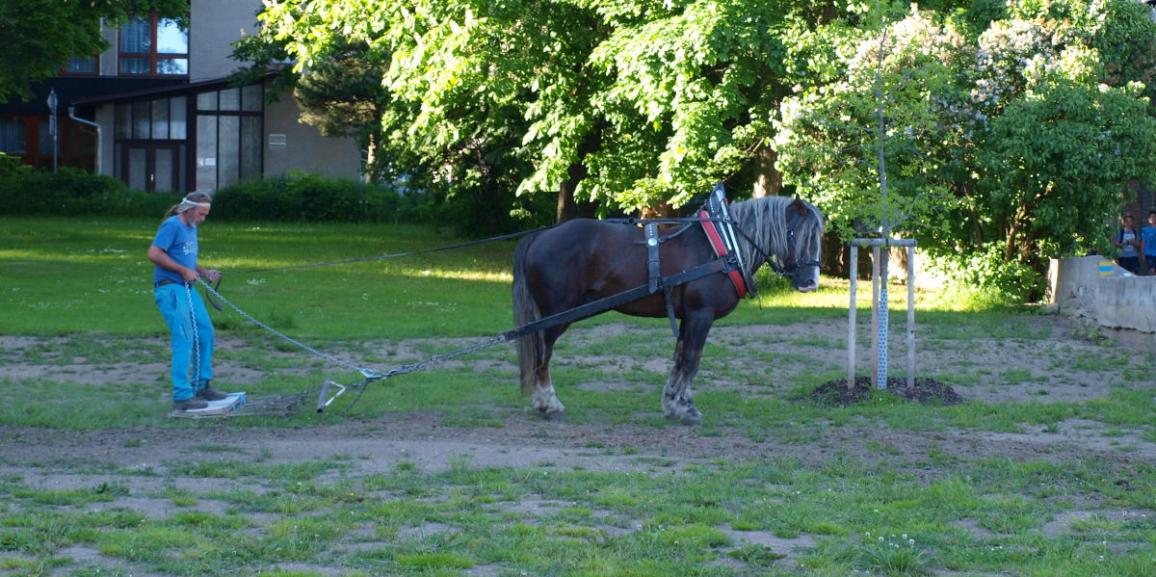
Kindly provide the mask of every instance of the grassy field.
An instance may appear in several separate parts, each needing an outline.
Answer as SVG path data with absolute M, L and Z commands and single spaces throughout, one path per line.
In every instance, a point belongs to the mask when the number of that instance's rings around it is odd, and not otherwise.
M 952 384 L 967 401 L 955 406 L 920 405 L 880 391 L 867 402 L 843 408 L 815 404 L 808 395 L 819 384 L 845 376 L 846 282 L 808 296 L 768 290 L 717 325 L 708 344 L 695 398 L 708 420 L 696 429 L 668 423 L 656 408 L 672 343 L 664 320 L 637 320 L 610 313 L 584 322 L 560 343 L 553 377 L 569 410 L 563 422 L 545 422 L 526 412 L 510 346 L 495 347 L 344 396 L 326 413 L 312 411 L 312 398 L 288 416 L 200 420 L 166 418 L 166 332 L 151 300 L 151 267 L 144 258 L 157 221 L 0 218 L 0 388 L 0 576 L 192 575 L 347 576 L 812 576 L 878 575 L 1148 577 L 1156 561 L 1156 350 L 1128 350 L 1090 328 L 1026 309 L 976 310 L 947 295 L 919 293 L 920 374 Z M 440 246 L 459 241 L 429 229 L 362 225 L 219 224 L 209 221 L 201 232 L 202 261 L 225 271 L 222 293 L 247 313 L 312 346 L 356 364 L 387 368 L 455 350 L 511 328 L 509 289 L 512 241 L 419 256 L 318 267 L 308 265 Z M 327 377 L 350 382 L 349 372 L 270 335 L 233 313 L 213 313 L 219 330 L 218 370 L 255 397 L 302 392 L 312 396 Z M 896 288 L 897 324 L 906 291 Z

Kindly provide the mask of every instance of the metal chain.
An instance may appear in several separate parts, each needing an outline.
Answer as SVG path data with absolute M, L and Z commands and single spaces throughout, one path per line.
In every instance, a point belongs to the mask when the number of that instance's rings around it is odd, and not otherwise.
M 439 355 L 435 355 L 419 362 L 398 366 L 380 375 L 380 379 L 387 379 L 392 377 L 422 370 L 459 357 L 465 356 L 483 349 L 507 342 L 509 339 L 504 335 L 496 335 L 482 340 L 465 348 Z
M 360 373 L 366 379 L 365 384 L 377 380 L 381 380 L 422 370 L 456 358 L 464 356 L 495 345 L 504 343 L 510 340 L 506 334 L 489 337 L 462 349 L 439 355 L 435 355 L 415 363 L 398 366 L 383 372 L 378 370 L 359 366 L 323 352 L 277 330 L 252 316 L 224 297 L 215 289 L 202 279 L 198 279 L 207 291 L 232 310 L 250 322 L 279 337 L 286 342 L 346 369 Z
M 376 377 L 381 373 L 372 369 L 360 367 L 354 364 L 323 352 L 281 332 L 249 314 L 224 297 L 203 279 L 198 278 L 204 289 L 229 308 L 245 319 L 288 343 L 348 370 L 358 372 L 367 378 Z

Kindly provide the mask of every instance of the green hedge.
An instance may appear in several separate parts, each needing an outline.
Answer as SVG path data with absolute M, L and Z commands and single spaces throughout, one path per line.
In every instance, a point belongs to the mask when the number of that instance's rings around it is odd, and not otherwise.
M 388 187 L 370 185 L 352 180 L 331 179 L 309 174 L 290 174 L 285 176 L 245 181 L 214 192 L 213 219 L 230 220 L 324 221 L 350 222 L 435 222 L 439 208 L 422 194 L 403 195 Z M 95 175 L 74 168 L 62 167 L 55 173 L 22 165 L 19 158 L 0 154 L 0 215 L 43 216 L 113 215 L 159 217 L 182 198 L 180 194 L 145 192 L 131 189 L 115 178 Z
M 16 157 L 0 155 L 0 215 L 49 215 L 72 216 L 95 215 L 159 216 L 181 197 L 174 194 L 153 194 L 132 190 L 115 178 L 95 175 L 74 168 L 62 167 L 55 173 L 21 165 Z
M 356 180 L 328 178 L 306 173 L 291 173 L 283 176 L 239 182 L 215 192 L 212 214 L 214 220 L 255 220 L 293 222 L 400 222 L 446 225 L 467 236 L 482 237 L 545 224 L 552 219 L 553 199 L 543 195 L 517 200 L 510 195 L 463 190 L 449 197 L 417 191 L 402 192 L 390 186 L 367 184 Z M 0 215 L 55 216 L 114 215 L 158 218 L 182 198 L 179 194 L 145 192 L 131 189 L 118 180 L 64 167 L 55 173 L 22 165 L 17 158 L 0 154 Z M 511 202 L 520 207 L 520 217 L 512 216 Z
M 241 182 L 222 189 L 214 195 L 213 218 L 247 220 L 358 222 L 432 222 L 436 211 L 433 204 L 421 194 L 403 195 L 392 188 L 345 179 L 333 179 L 305 173 L 292 173 L 282 176 Z

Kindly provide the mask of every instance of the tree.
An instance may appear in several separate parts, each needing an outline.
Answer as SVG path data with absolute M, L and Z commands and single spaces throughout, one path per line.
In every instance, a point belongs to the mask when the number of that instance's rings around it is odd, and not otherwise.
M 559 220 L 573 216 L 580 201 L 594 201 L 607 210 L 683 205 L 724 178 L 776 193 L 778 180 L 769 135 L 772 114 L 797 78 L 784 67 L 785 35 L 794 34 L 813 12 L 826 10 L 827 3 L 740 0 L 622 3 L 615 0 L 512 0 L 498 3 L 476 0 L 375 3 L 289 0 L 268 5 L 264 37 L 283 45 L 301 72 L 321 65 L 338 37 L 344 42 L 365 43 L 372 52 L 388 53 L 390 65 L 383 78 L 392 103 L 383 118 L 387 139 L 429 169 L 432 179 L 464 185 L 513 187 L 522 198 L 554 190 Z M 500 163 L 502 184 L 487 178 Z
M 108 25 L 115 25 L 132 15 L 156 12 L 167 17 L 179 18 L 188 16 L 189 5 L 187 0 L 0 0 L 0 38 L 4 38 L 4 48 L 0 53 L 0 103 L 15 97 L 28 98 L 31 86 L 55 75 L 66 65 L 70 57 L 96 55 L 108 48 L 101 35 L 101 19 Z
M 360 45 L 368 57 L 386 64 L 378 81 L 389 95 L 380 119 L 383 150 L 409 164 L 410 176 L 420 179 L 424 189 L 458 197 L 474 205 L 474 220 L 485 214 L 496 227 L 515 204 L 514 190 L 534 172 L 535 145 L 568 153 L 542 169 L 537 184 L 548 182 L 559 190 L 559 214 L 573 206 L 572 157 L 596 142 L 594 126 L 582 117 L 582 82 L 572 72 L 581 65 L 580 44 L 591 38 L 594 22 L 582 20 L 585 11 L 564 2 L 536 1 L 498 3 L 458 1 L 361 4 L 341 1 L 301 2 L 296 0 L 268 6 L 262 17 L 267 25 L 262 37 L 285 48 L 303 79 L 326 67 L 340 44 Z M 578 141 L 573 147 L 549 143 Z M 546 130 L 535 129 L 544 121 L 552 125 Z
M 1130 0 L 1111 0 L 1091 5 L 1092 17 L 1072 20 L 1068 12 L 1020 14 L 1012 9 L 1007 18 L 990 21 L 981 33 L 968 26 L 964 35 L 950 21 L 981 22 L 986 18 L 944 17 L 917 9 L 881 34 L 863 35 L 845 65 L 847 73 L 834 82 L 806 89 L 783 104 L 782 130 L 776 143 L 787 180 L 814 190 L 843 237 L 875 230 L 885 221 L 985 287 L 1000 289 L 1019 299 L 1040 296 L 1040 276 L 1048 258 L 1075 254 L 1102 245 L 1104 223 L 1120 204 L 1130 179 L 1148 179 L 1156 170 L 1153 151 L 1156 128 L 1141 84 L 1117 77 L 1122 66 L 1107 67 L 1099 46 L 1117 46 L 1101 37 L 1105 30 L 1143 30 L 1145 39 L 1156 35 L 1146 15 L 1116 5 Z M 877 153 L 882 145 L 890 192 L 887 202 L 881 201 Z M 882 105 L 886 133 L 879 134 L 876 110 Z M 1119 62 L 1125 50 L 1111 55 Z
M 401 176 L 389 160 L 389 154 L 383 143 L 382 119 L 388 109 L 390 93 L 381 83 L 388 65 L 379 53 L 371 52 L 366 44 L 339 40 L 329 47 L 325 58 L 317 59 L 311 68 L 297 72 L 280 65 L 288 56 L 282 47 L 257 35 L 249 35 L 236 42 L 233 58 L 250 64 L 234 74 L 232 78 L 241 84 L 253 83 L 274 72 L 270 93 L 273 98 L 280 98 L 281 93 L 289 91 L 301 110 L 301 121 L 315 127 L 325 136 L 355 137 L 366 151 L 365 173 L 371 182 L 396 179 Z

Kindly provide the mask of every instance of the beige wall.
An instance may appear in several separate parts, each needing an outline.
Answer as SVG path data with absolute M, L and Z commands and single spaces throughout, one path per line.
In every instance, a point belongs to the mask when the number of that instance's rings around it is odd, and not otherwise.
M 190 23 L 190 82 L 220 78 L 229 75 L 242 64 L 230 58 L 233 48 L 231 44 L 245 35 L 252 34 L 258 27 L 257 14 L 263 6 L 261 0 L 193 0 L 191 6 Z
M 117 64 L 118 48 L 118 29 L 115 27 L 104 26 L 101 31 L 103 39 L 108 43 L 109 48 L 99 55 L 99 72 L 101 76 L 118 76 Z
M 265 119 L 264 172 L 266 176 L 280 175 L 288 171 L 299 171 L 314 172 L 325 176 L 356 179 L 360 177 L 360 152 L 353 138 L 325 138 L 314 128 L 299 122 L 300 111 L 291 97 L 286 95 L 277 102 L 266 104 Z
M 95 122 L 101 126 L 100 135 L 100 140 L 101 156 L 98 174 L 113 176 L 115 173 L 114 160 L 115 156 L 114 143 L 114 106 L 101 106 L 96 108 Z

